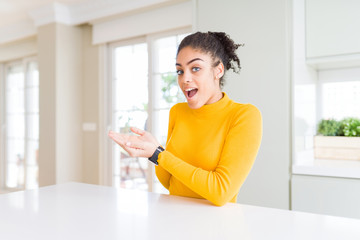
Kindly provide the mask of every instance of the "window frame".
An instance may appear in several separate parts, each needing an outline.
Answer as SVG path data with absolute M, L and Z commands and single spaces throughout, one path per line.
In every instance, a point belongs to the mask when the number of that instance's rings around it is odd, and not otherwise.
M 0 191 L 11 192 L 16 191 L 23 190 L 27 189 L 27 169 L 26 160 L 28 143 L 27 142 L 29 138 L 27 129 L 29 124 L 27 120 L 28 108 L 26 102 L 28 98 L 27 95 L 28 67 L 30 62 L 36 62 L 38 65 L 37 55 L 32 55 L 34 56 L 30 56 L 2 63 L 0 67 L 0 78 L 1 82 L 0 87 L 1 99 L 0 97 L 1 111 L 1 117 L 0 121 L 1 125 L 0 134 L 0 149 L 2 149 L 0 156 L 0 175 L 1 173 L 0 182 Z M 6 159 L 7 155 L 7 145 L 6 134 L 7 130 L 6 115 L 6 90 L 7 72 L 8 74 L 7 68 L 15 65 L 22 65 L 24 77 L 24 112 L 25 120 L 24 133 L 25 131 L 24 140 L 24 184 L 22 187 L 10 188 L 6 186 L 6 180 L 8 175 L 7 170 L 7 163 Z
M 115 42 L 108 44 L 107 48 L 108 62 L 108 70 L 109 76 L 106 81 L 107 89 L 107 93 L 105 94 L 106 100 L 106 109 L 105 107 L 106 115 L 106 124 L 107 132 L 112 129 L 114 118 L 112 114 L 113 110 L 113 98 L 115 90 L 112 86 L 112 83 L 115 78 L 115 49 L 119 47 L 137 44 L 143 43 L 147 43 L 145 37 L 137 37 L 139 38 L 126 39 L 128 40 Z M 107 185 L 113 186 L 113 159 L 112 142 L 108 140 L 106 147 L 106 166 L 104 167 L 105 171 L 105 178 L 107 181 Z
M 180 35 L 193 32 L 192 31 L 191 27 L 185 27 L 163 32 L 150 34 L 143 36 L 114 42 L 106 44 L 106 55 L 105 59 L 106 65 L 105 82 L 104 80 L 105 86 L 102 88 L 104 93 L 104 106 L 105 116 L 103 117 L 106 133 L 111 129 L 113 120 L 112 111 L 112 99 L 114 95 L 114 89 L 112 89 L 112 81 L 115 77 L 114 56 L 114 50 L 118 47 L 140 43 L 146 43 L 148 54 L 148 117 L 147 128 L 151 133 L 154 128 L 153 115 L 154 109 L 154 75 L 156 74 L 154 70 L 154 61 L 156 57 L 155 41 L 161 38 L 172 37 L 170 36 Z M 113 158 L 111 142 L 108 138 L 104 146 L 105 150 L 101 157 L 105 160 L 100 162 L 102 173 L 99 173 L 103 180 L 102 184 L 112 186 L 113 163 L 112 158 Z M 148 165 L 150 166 L 147 170 L 147 175 L 148 191 L 150 192 L 154 191 L 155 169 L 153 165 Z
M 316 122 L 318 123 L 319 122 L 324 118 L 323 113 L 323 107 L 325 104 L 323 101 L 323 85 L 329 83 L 344 83 L 349 82 L 360 81 L 357 74 L 360 73 L 360 67 L 353 67 L 351 68 L 347 68 L 325 69 L 318 69 L 317 72 L 317 76 L 318 78 L 316 84 L 316 96 L 317 110 L 318 108 Z M 328 73 L 326 77 L 326 72 L 330 72 L 330 74 Z M 344 116 L 347 117 L 354 117 L 352 116 Z M 325 77 L 323 76 L 325 73 Z
M 5 64 L 1 62 L 0 67 L 0 104 L 1 108 L 0 109 L 0 176 L 4 176 L 0 178 L 0 191 L 3 191 L 5 184 L 5 170 L 4 166 L 5 156 L 5 151 L 1 149 L 5 149 L 5 139 L 4 141 L 5 135 L 5 107 L 4 109 L 5 104 L 5 100 L 3 96 L 5 96 Z

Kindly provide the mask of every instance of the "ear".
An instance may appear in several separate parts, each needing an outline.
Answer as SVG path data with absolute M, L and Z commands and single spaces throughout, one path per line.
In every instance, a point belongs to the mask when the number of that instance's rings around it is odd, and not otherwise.
M 224 74 L 224 66 L 222 62 L 220 60 L 220 62 L 214 69 L 214 74 L 216 79 L 220 79 Z

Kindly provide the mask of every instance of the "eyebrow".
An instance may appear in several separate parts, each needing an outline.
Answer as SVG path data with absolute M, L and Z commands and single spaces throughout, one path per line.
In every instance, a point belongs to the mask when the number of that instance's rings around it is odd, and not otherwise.
M 203 61 L 205 61 L 200 58 L 195 58 L 191 60 L 185 65 L 188 65 L 193 62 L 198 60 Z M 177 63 L 176 62 L 176 66 L 183 66 L 181 64 Z

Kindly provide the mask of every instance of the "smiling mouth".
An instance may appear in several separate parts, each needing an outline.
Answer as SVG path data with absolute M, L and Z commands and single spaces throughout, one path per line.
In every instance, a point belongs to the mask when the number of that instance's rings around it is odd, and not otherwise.
M 187 98 L 189 98 L 189 99 L 196 95 L 196 94 L 198 90 L 197 88 L 193 88 L 185 90 Z

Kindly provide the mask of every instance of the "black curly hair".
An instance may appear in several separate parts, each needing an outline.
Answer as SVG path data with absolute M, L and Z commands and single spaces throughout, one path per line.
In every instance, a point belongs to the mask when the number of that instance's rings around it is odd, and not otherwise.
M 194 49 L 199 50 L 204 53 L 207 53 L 211 55 L 214 61 L 213 67 L 217 67 L 221 60 L 224 66 L 224 73 L 231 68 L 234 72 L 238 73 L 241 68 L 239 59 L 236 53 L 237 48 L 245 44 L 236 44 L 226 33 L 222 32 L 212 32 L 197 32 L 189 35 L 184 38 L 180 44 L 177 51 L 177 56 L 181 50 L 186 47 L 190 47 Z M 224 83 L 224 76 L 220 77 L 220 87 L 223 87 Z

